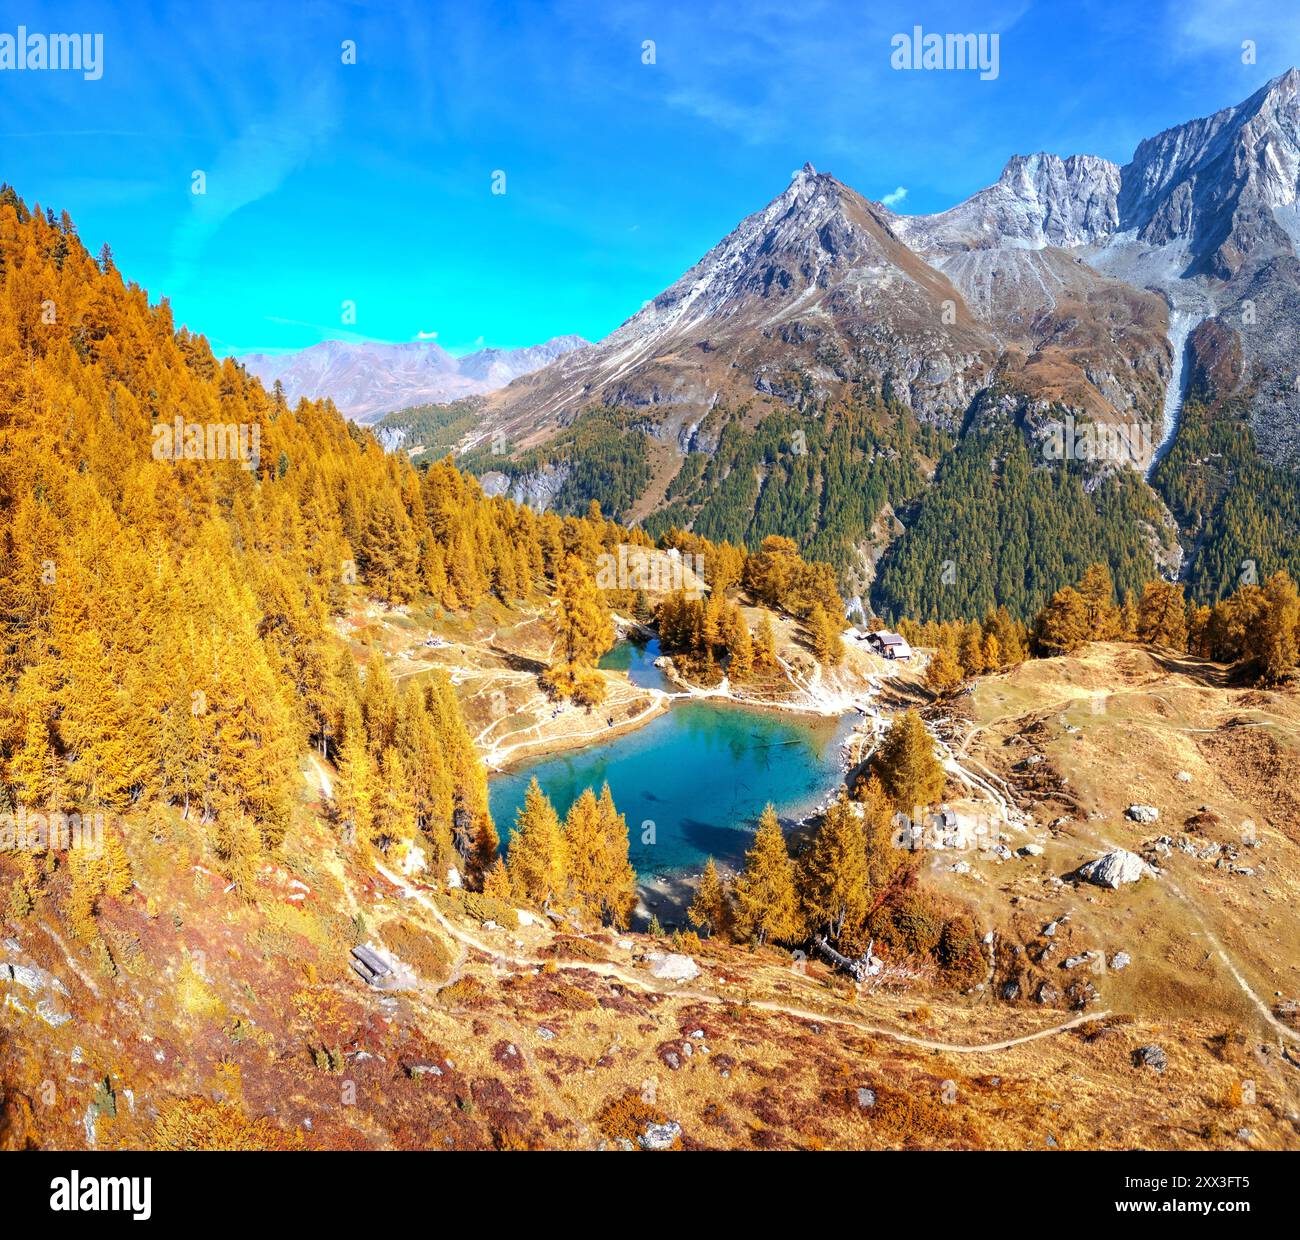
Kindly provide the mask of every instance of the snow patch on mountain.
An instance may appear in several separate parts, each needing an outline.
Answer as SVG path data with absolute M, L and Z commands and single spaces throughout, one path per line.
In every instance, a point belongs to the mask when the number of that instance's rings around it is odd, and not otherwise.
M 1187 387 L 1187 358 L 1191 333 L 1203 322 L 1215 313 L 1214 303 L 1208 294 L 1190 284 L 1170 287 L 1169 337 L 1172 351 L 1172 368 L 1162 407 L 1162 432 L 1160 442 L 1156 445 L 1147 473 L 1148 479 L 1172 446 L 1178 430 L 1181 410 Z

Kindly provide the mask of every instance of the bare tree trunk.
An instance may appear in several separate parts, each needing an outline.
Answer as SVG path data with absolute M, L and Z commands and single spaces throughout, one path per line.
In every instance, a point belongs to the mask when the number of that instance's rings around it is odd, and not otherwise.
M 873 966 L 870 946 L 864 956 L 856 960 L 848 957 L 833 948 L 824 935 L 816 935 L 813 940 L 813 946 L 828 962 L 853 977 L 855 981 L 862 982 L 878 970 Z

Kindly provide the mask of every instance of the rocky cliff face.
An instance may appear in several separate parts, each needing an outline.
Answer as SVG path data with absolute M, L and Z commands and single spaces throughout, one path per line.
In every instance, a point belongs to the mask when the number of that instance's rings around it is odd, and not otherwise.
M 1119 201 L 1120 229 L 1134 231 L 1138 239 L 1158 247 L 1185 241 L 1190 259 L 1185 275 L 1203 274 L 1224 280 L 1235 278 L 1245 263 L 1293 253 L 1294 217 L 1274 212 L 1295 206 L 1300 178 L 1300 74 L 1293 68 L 1239 105 L 1167 130 L 1139 144 L 1132 161 L 1122 171 Z
M 1300 236 L 1300 74 L 1293 68 L 1238 105 L 1171 129 L 1141 143 L 1123 174 L 1119 206 L 1123 232 L 1108 248 L 1114 253 L 1146 249 L 1148 258 L 1167 255 L 1170 263 L 1162 276 L 1151 273 L 1151 281 L 1175 301 L 1184 287 L 1197 287 L 1213 307 L 1193 332 L 1194 380 L 1213 403 L 1237 400 L 1246 406 L 1259 450 L 1272 462 L 1293 467 L 1300 462 L 1300 393 L 1296 388 L 1296 333 L 1300 325 L 1300 269 L 1295 246 Z M 1096 260 L 1104 265 L 1110 256 L 1103 251 Z
M 1063 159 L 1049 153 L 1011 157 L 997 183 L 945 212 L 929 216 L 892 216 L 891 223 L 900 237 L 919 252 L 935 254 L 1013 247 L 1035 250 L 1050 246 L 1067 248 L 1102 241 L 1117 231 L 1120 169 L 1110 162 L 1095 156 L 1077 155 Z
M 1089 268 L 1072 249 L 1106 238 L 1117 220 L 1118 169 L 1101 159 L 1037 156 L 1011 161 L 998 185 L 939 217 L 901 217 L 866 199 L 833 177 L 805 167 L 778 198 L 743 222 L 665 291 L 603 341 L 504 389 L 488 402 L 488 427 L 505 429 L 513 442 L 535 442 L 594 402 L 643 407 L 675 434 L 721 401 L 779 406 L 836 396 L 857 380 L 887 388 L 925 420 L 958 430 L 974 397 L 997 377 L 1034 400 L 1060 401 L 1102 420 L 1137 419 L 1154 428 L 1171 367 L 1165 299 Z

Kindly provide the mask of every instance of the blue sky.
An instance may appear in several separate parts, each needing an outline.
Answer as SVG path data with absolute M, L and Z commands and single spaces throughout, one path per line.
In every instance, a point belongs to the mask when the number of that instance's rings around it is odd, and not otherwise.
M 875 199 L 905 189 L 895 209 L 933 212 L 993 181 L 1013 152 L 1095 153 L 1125 163 L 1139 138 L 1238 101 L 1300 59 L 1300 7 L 1257 0 L 1110 1 L 1016 0 L 978 4 L 748 0 L 404 3 L 82 4 L 7 6 L 0 31 L 102 32 L 103 78 L 90 82 L 73 73 L 0 72 L 0 174 L 28 200 L 69 211 L 92 250 L 108 240 L 122 269 L 225 352 L 301 347 L 327 337 L 408 340 L 430 334 L 455 353 L 486 344 L 513 347 L 571 331 L 598 339 L 668 284 L 742 218 L 774 197 L 806 159 Z M 920 24 L 925 31 L 999 33 L 1000 75 L 892 70 L 890 37 Z M 1242 64 L 1242 40 L 1255 40 L 1257 64 Z M 205 172 L 207 194 L 191 193 L 193 171 Z M 343 41 L 355 42 L 357 64 L 343 64 Z M 342 323 L 343 301 L 356 303 L 356 324 Z M 494 171 L 505 171 L 505 194 L 491 193 Z M 654 40 L 654 64 L 643 64 L 643 41 Z

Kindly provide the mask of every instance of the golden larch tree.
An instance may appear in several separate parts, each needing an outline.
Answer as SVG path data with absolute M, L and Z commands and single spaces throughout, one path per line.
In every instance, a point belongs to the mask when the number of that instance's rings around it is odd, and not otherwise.
M 805 920 L 810 927 L 835 942 L 846 929 L 851 932 L 863 924 L 870 909 L 866 841 L 862 816 L 842 792 L 827 811 L 809 846 L 798 862 L 798 888 Z
M 687 913 L 691 923 L 708 934 L 719 935 L 725 933 L 729 922 L 726 894 L 713 858 L 709 857 Z
M 742 937 L 755 937 L 760 944 L 767 941 L 792 942 L 800 938 L 804 930 L 798 898 L 795 877 L 795 863 L 791 857 L 774 808 L 769 804 L 763 811 L 753 843 L 747 852 L 743 871 L 732 883 L 737 905 L 737 928 Z
M 517 810 L 515 826 L 511 830 L 507 861 L 513 889 L 521 898 L 542 906 L 563 893 L 566 885 L 565 843 L 559 818 L 553 805 L 533 776 L 526 790 L 524 804 Z
M 945 781 L 944 771 L 935 753 L 934 744 L 919 714 L 912 708 L 894 718 L 882 743 L 871 759 L 871 771 L 876 775 L 896 809 L 908 813 L 935 802 L 942 793 Z

